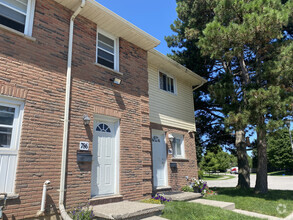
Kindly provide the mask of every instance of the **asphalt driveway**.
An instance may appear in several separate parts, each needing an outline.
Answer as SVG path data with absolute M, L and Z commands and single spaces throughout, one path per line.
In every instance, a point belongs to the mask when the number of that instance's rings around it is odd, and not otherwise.
M 288 190 L 293 190 L 293 176 L 268 176 L 268 185 L 269 189 Z M 238 176 L 234 174 L 235 178 L 226 180 L 211 180 L 207 181 L 209 187 L 236 187 L 238 180 Z M 251 187 L 255 187 L 256 177 L 256 175 L 250 175 L 250 177 Z

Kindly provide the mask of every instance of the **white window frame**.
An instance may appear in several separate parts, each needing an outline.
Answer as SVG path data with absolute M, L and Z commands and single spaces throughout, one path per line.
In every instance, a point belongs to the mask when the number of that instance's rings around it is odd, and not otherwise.
M 163 91 L 173 95 L 177 95 L 177 82 L 176 78 L 162 71 L 158 71 L 158 83 L 159 89 Z M 160 81 L 160 73 L 164 74 L 168 77 L 172 79 L 173 79 L 174 87 L 174 92 L 168 91 L 161 88 Z
M 176 134 L 171 134 L 174 136 L 173 151 L 173 158 L 185 158 L 185 154 L 184 139 L 184 135 Z M 177 155 L 176 151 L 178 150 L 175 147 L 175 139 L 180 139 L 181 141 L 181 155 Z
M 11 107 L 15 108 L 15 113 L 12 127 L 13 127 L 11 138 L 11 141 L 10 148 L 0 148 L 0 155 L 5 156 L 14 156 L 16 157 L 14 165 L 14 169 L 10 168 L 10 177 L 7 176 L 3 178 L 7 178 L 12 182 L 9 183 L 11 187 L 11 191 L 6 191 L 6 193 L 13 194 L 15 193 L 15 184 L 16 172 L 18 161 L 19 154 L 18 153 L 20 142 L 20 137 L 21 133 L 23 116 L 24 106 L 24 101 L 19 99 L 8 98 L 4 96 L 0 96 L 0 105 Z M 9 180 L 5 179 L 5 182 Z
M 11 147 L 9 148 L 0 148 L 0 154 L 6 154 L 17 153 L 19 148 L 20 136 L 22 124 L 23 112 L 24 107 L 24 103 L 22 100 L 12 99 L 0 96 L 0 105 L 11 107 L 15 108 L 15 113 L 13 123 L 13 125 L 11 126 L 6 125 L 8 126 L 1 125 L 1 127 L 7 127 L 12 128 L 11 143 Z
M 96 41 L 96 64 L 100 65 L 106 68 L 120 72 L 119 71 L 119 38 L 112 35 L 106 32 L 98 27 L 97 26 Z M 109 38 L 114 41 L 114 69 L 110 68 L 99 63 L 98 62 L 98 49 L 105 51 L 105 50 L 101 48 L 98 47 L 98 35 L 99 33 Z M 107 51 L 105 52 L 109 53 L 109 51 Z
M 27 10 L 26 14 L 22 13 L 20 14 L 24 14 L 26 16 L 24 32 L 23 34 L 28 36 L 32 36 L 33 24 L 34 18 L 35 6 L 36 0 L 28 0 L 27 6 Z M 11 9 L 20 13 L 18 10 L 12 7 L 10 7 L 2 3 L 0 3 L 1 4 Z M 12 28 L 11 28 L 11 29 L 15 30 Z M 9 26 L 8 28 L 10 28 Z

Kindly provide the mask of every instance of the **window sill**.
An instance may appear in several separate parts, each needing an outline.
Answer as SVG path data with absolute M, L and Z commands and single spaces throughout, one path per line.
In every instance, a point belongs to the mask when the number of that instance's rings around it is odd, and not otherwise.
M 7 197 L 7 201 L 8 200 L 18 199 L 19 198 L 19 194 L 8 193 Z M 0 195 L 0 201 L 3 200 L 4 200 L 4 195 Z
M 170 95 L 177 96 L 178 95 L 177 92 L 172 93 L 172 92 L 167 91 L 160 88 L 159 89 L 159 90 L 164 92 Z
M 189 162 L 189 159 L 183 158 L 172 158 L 172 161 L 185 162 Z
M 106 69 L 112 72 L 121 76 L 123 76 L 123 73 L 120 72 L 105 66 L 98 63 L 94 63 L 94 65 L 95 65 L 102 68 Z
M 1 24 L 0 25 L 0 29 L 3 30 L 7 31 L 13 34 L 23 37 L 28 40 L 32 41 L 36 41 L 36 38 L 23 34 L 25 33 L 20 32 L 8 27 Z

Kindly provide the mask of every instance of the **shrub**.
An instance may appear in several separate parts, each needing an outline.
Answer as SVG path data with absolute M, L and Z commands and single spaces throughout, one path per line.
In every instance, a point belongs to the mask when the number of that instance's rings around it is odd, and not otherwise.
M 205 197 L 213 195 L 214 195 L 218 194 L 214 191 L 209 189 L 207 189 L 202 192 L 202 193 L 204 196 Z
M 87 206 L 85 207 L 81 207 L 75 208 L 72 212 L 71 210 L 70 214 L 73 220 L 90 220 L 94 218 L 94 215 L 92 210 Z
M 194 189 L 189 186 L 183 186 L 181 189 L 181 191 L 186 192 L 194 192 Z
M 198 170 L 198 177 L 199 179 L 203 179 L 204 173 L 202 170 Z
M 152 198 L 155 200 L 161 201 L 159 202 L 162 204 L 166 202 L 170 202 L 170 200 L 166 198 L 162 195 L 160 194 L 155 194 L 157 195 Z

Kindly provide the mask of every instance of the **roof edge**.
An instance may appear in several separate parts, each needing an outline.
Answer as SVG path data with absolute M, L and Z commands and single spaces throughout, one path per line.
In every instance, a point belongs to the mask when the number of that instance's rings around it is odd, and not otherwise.
M 176 66 L 180 69 L 188 74 L 193 77 L 194 77 L 201 82 L 201 83 L 197 85 L 201 85 L 207 82 L 207 80 L 197 74 L 184 66 L 180 64 L 174 60 L 165 55 L 158 51 L 154 49 L 150 49 L 152 50 L 149 50 L 149 52 L 159 56 L 164 59 Z
M 154 45 L 158 46 L 161 42 L 161 41 L 141 29 L 125 19 L 114 12 L 107 8 L 101 4 L 94 0 L 86 0 L 90 3 L 97 7 L 98 7 L 106 13 L 107 13 L 117 19 L 124 23 L 126 25 L 130 27 L 147 38 L 151 41 L 152 41 Z

